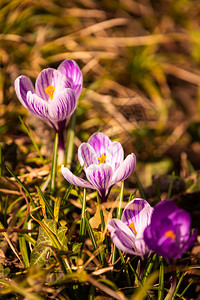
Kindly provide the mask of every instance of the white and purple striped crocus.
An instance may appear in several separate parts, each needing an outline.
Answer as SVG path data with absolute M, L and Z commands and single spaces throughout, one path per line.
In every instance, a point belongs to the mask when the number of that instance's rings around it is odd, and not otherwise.
M 62 165 L 61 170 L 63 175 L 68 182 L 74 185 L 81 187 L 95 189 L 98 191 L 102 202 L 106 201 L 109 192 L 111 188 L 114 184 L 126 179 L 130 176 L 134 169 L 136 164 L 136 158 L 133 153 L 128 155 L 124 161 L 124 152 L 122 147 L 120 143 L 115 141 L 113 142 L 103 133 L 99 132 L 93 134 L 89 139 L 87 143 L 82 143 L 78 150 L 78 155 L 79 161 L 85 172 L 88 181 L 76 176 L 67 168 Z
M 144 233 L 144 237 L 145 241 L 152 251 L 165 258 L 169 264 L 171 263 L 182 257 L 182 256 L 192 245 L 195 241 L 197 237 L 197 229 L 191 235 L 191 218 L 188 212 L 182 209 L 179 209 L 173 201 L 169 200 L 164 200 L 157 204 L 154 209 L 151 220 L 151 222 L 145 230 Z
M 64 129 L 70 117 L 76 108 L 77 102 L 81 92 L 83 80 L 82 74 L 76 62 L 72 60 L 66 60 L 61 63 L 57 69 L 49 68 L 42 70 L 36 80 L 35 89 L 30 79 L 26 76 L 21 75 L 16 79 L 14 84 L 17 97 L 24 107 L 32 113 L 43 120 L 58 132 L 62 132 Z
M 135 255 L 141 256 L 142 259 L 146 258 L 151 252 L 150 248 L 146 244 L 143 237 L 143 233 L 145 228 L 149 225 L 153 209 L 146 200 L 139 198 L 135 198 L 127 204 L 122 214 L 121 220 L 117 219 L 113 219 L 109 220 L 108 225 L 108 229 L 110 232 L 112 241 L 118 249 L 124 252 Z

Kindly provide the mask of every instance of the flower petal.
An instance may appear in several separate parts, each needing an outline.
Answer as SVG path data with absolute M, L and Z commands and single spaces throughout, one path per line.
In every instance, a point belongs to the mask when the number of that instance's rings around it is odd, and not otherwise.
M 135 228 L 138 233 L 143 231 L 147 226 L 150 222 L 153 209 L 146 200 L 139 198 L 135 198 L 127 204 L 122 214 L 122 216 L 121 220 L 127 225 L 134 223 Z
M 181 248 L 182 252 L 183 253 L 184 253 L 188 250 L 189 250 L 196 240 L 198 235 L 198 229 L 195 229 L 190 237 L 185 243 L 183 246 L 182 250 Z
M 75 61 L 71 60 L 64 60 L 59 66 L 57 70 L 63 74 L 67 77 L 71 79 L 72 83 L 72 87 L 74 90 L 76 94 L 77 100 L 79 97 L 81 92 L 83 81 L 83 79 L 82 74 L 78 65 Z
M 171 213 L 172 215 L 176 210 L 177 212 L 178 208 L 176 204 L 171 200 L 166 200 L 159 202 L 155 207 L 152 216 L 152 218 L 151 223 L 153 228 L 158 228 L 160 225 L 161 220 L 166 217 L 169 218 Z
M 85 170 L 87 178 L 91 183 L 99 192 L 102 198 L 103 197 L 104 198 L 107 194 L 111 185 L 113 173 L 113 171 L 111 167 L 103 163 L 99 165 L 93 164 L 91 165 Z
M 113 219 L 108 222 L 108 230 L 109 230 L 111 234 L 111 238 L 113 242 L 116 246 L 120 250 L 130 254 L 134 254 L 136 255 L 139 253 L 137 253 L 133 250 L 134 248 L 135 242 L 135 238 L 132 232 L 129 228 L 129 227 L 124 224 L 121 220 L 115 219 Z
M 126 179 L 127 178 L 129 177 L 134 170 L 135 168 L 136 162 L 136 158 L 134 154 L 132 153 L 133 154 L 129 154 L 123 162 L 115 172 L 113 176 L 113 179 L 112 184 L 114 184 Z
M 19 100 L 25 107 L 25 108 L 30 109 L 27 106 L 27 98 L 26 100 L 27 92 L 30 91 L 32 93 L 34 93 L 34 89 L 33 85 L 31 81 L 28 77 L 21 75 L 23 76 L 20 76 L 15 80 L 14 85 L 16 94 Z
M 96 132 L 98 133 L 95 133 L 89 138 L 88 143 L 92 146 L 95 151 L 97 155 L 97 157 L 99 157 L 103 154 L 105 154 L 107 149 L 110 145 L 111 144 L 111 140 L 108 137 L 108 136 L 101 132 Z
M 140 230 L 136 236 L 135 241 L 135 251 L 140 254 L 143 258 L 148 256 L 151 252 L 151 251 L 147 245 L 144 239 L 143 235 L 143 231 L 141 229 L 141 232 Z
M 49 122 L 48 119 L 48 103 L 46 102 L 35 94 L 33 94 L 29 91 L 27 94 L 26 105 L 29 111 L 33 112 L 32 113 Z
M 87 188 L 95 189 L 95 187 L 93 187 L 90 183 L 83 179 L 74 175 L 68 168 L 64 167 L 64 165 L 61 166 L 61 171 L 65 179 L 70 183 L 74 185 L 76 185 L 80 187 Z
M 92 164 L 98 164 L 98 160 L 95 152 L 91 145 L 87 143 L 82 143 L 78 149 L 78 155 L 79 161 L 82 167 L 84 164 L 84 170 L 85 170 Z
M 170 215 L 170 219 L 177 228 L 178 225 L 178 229 L 180 237 L 180 242 L 188 239 L 190 235 L 191 219 L 190 214 L 184 210 L 182 209 L 180 209 L 174 212 L 174 213 Z
M 36 94 L 40 97 L 48 102 L 51 102 L 51 100 L 48 94 L 48 93 L 45 92 L 45 90 L 48 86 L 52 86 L 55 88 L 54 95 L 54 96 L 66 88 L 70 88 L 71 87 L 71 83 L 70 79 L 65 76 L 58 71 L 52 68 L 47 68 L 42 71 L 37 78 L 35 86 L 36 88 Z
M 106 153 L 106 164 L 110 165 L 112 168 L 114 172 L 120 166 L 124 159 L 124 151 L 121 144 L 118 142 L 115 141 L 110 144 L 111 145 L 107 148 Z
M 49 116 L 53 122 L 56 121 L 56 122 L 61 121 L 70 117 L 76 107 L 77 101 L 75 93 L 71 88 L 67 88 L 65 89 L 55 96 L 51 102 L 49 102 Z

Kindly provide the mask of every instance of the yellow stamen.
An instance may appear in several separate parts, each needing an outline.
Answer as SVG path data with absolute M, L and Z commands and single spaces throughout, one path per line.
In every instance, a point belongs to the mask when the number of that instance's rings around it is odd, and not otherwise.
M 176 236 L 175 235 L 173 231 L 171 230 L 170 230 L 165 233 L 165 237 L 170 237 L 171 239 L 175 239 Z
M 103 153 L 98 159 L 99 163 L 97 164 L 105 163 L 106 159 L 106 157 Z
M 52 101 L 53 97 L 55 91 L 55 87 L 50 85 L 45 89 L 45 93 L 47 93 Z
M 135 227 L 134 222 L 131 223 L 127 226 L 130 228 L 137 234 L 136 228 Z

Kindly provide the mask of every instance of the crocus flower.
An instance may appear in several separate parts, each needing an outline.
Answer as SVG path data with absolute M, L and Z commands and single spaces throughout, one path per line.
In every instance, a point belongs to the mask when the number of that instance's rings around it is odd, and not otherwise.
M 93 134 L 89 139 L 87 143 L 82 143 L 78 150 L 78 155 L 79 161 L 85 172 L 88 181 L 76 176 L 67 168 L 62 165 L 61 170 L 63 175 L 68 182 L 74 185 L 81 187 L 95 189 L 98 191 L 102 202 L 106 200 L 109 192 L 111 188 L 114 184 L 126 179 L 130 176 L 133 171 L 135 167 L 136 162 L 136 158 L 133 153 L 128 155 L 124 161 L 124 152 L 122 147 L 120 143 L 115 141 L 113 142 L 103 133 L 99 132 Z
M 110 232 L 112 241 L 116 246 L 120 250 L 130 254 L 137 255 L 141 256 L 141 259 L 147 257 L 151 252 L 149 248 L 146 244 L 143 237 L 143 233 L 145 228 L 149 225 L 153 209 L 145 199 L 135 198 L 127 204 L 122 214 L 121 220 L 117 219 L 113 219 L 109 220 L 108 225 L 108 229 Z
M 32 113 L 43 120 L 58 132 L 62 132 L 64 129 L 69 119 L 76 107 L 78 98 L 81 92 L 82 84 L 83 80 L 81 72 L 75 61 L 71 60 L 65 60 L 59 65 L 58 69 L 48 68 L 43 70 L 36 79 L 35 89 L 31 81 L 28 77 L 22 75 L 17 78 L 14 83 L 17 96 L 19 100 L 23 105 L 26 108 Z
M 191 220 L 190 215 L 185 210 L 179 209 L 173 201 L 169 200 L 165 200 L 156 205 L 152 215 L 151 222 L 144 232 L 144 239 L 148 246 L 155 252 L 159 255 L 164 257 L 168 263 L 170 263 L 181 257 L 192 245 L 195 241 L 197 236 L 197 230 L 195 230 L 191 236 L 191 232 L 190 234 Z

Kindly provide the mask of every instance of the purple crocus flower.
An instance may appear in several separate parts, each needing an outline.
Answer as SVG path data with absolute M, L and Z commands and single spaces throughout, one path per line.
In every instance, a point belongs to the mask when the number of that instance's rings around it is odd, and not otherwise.
M 110 232 L 112 241 L 116 246 L 120 250 L 130 254 L 137 255 L 141 256 L 143 258 L 147 257 L 151 252 L 149 248 L 146 244 L 143 237 L 143 233 L 145 228 L 149 225 L 153 209 L 146 200 L 139 198 L 135 198 L 127 204 L 122 214 L 121 220 L 117 219 L 113 219 L 109 220 L 108 225 L 108 229 Z
M 81 187 L 95 189 L 98 191 L 102 202 L 106 200 L 109 192 L 111 188 L 114 184 L 126 179 L 130 176 L 133 171 L 135 167 L 136 162 L 136 158 L 133 153 L 128 155 L 124 161 L 124 152 L 122 147 L 120 143 L 115 141 L 113 142 L 103 133 L 99 132 L 93 134 L 89 139 L 87 143 L 82 143 L 78 150 L 78 155 L 79 161 L 85 172 L 87 177 L 88 181 L 85 180 L 76 176 L 67 168 L 62 165 L 61 170 L 63 175 L 68 182 L 74 185 Z
M 36 79 L 35 89 L 31 81 L 28 77 L 21 75 L 16 79 L 14 84 L 16 93 L 19 100 L 23 105 L 26 108 L 32 113 L 43 120 L 58 132 L 62 132 L 64 129 L 69 119 L 76 107 L 78 98 L 81 92 L 83 80 L 81 72 L 76 62 L 72 60 L 65 60 L 59 65 L 58 69 L 48 68 L 43 70 Z
M 147 244 L 150 248 L 159 255 L 164 257 L 168 263 L 170 263 L 181 257 L 192 245 L 195 241 L 197 237 L 197 230 L 194 231 L 192 235 L 190 234 L 191 220 L 189 213 L 182 209 L 179 209 L 173 201 L 169 200 L 164 200 L 155 206 L 152 216 L 150 225 L 145 229 L 144 234 L 144 239 Z

